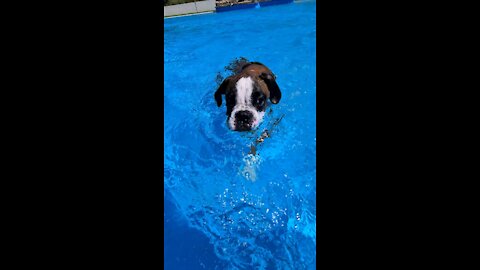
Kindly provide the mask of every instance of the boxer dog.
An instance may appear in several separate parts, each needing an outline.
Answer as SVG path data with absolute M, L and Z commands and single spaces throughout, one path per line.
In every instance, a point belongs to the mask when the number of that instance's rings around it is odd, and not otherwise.
M 264 65 L 258 62 L 248 62 L 243 64 L 235 74 L 226 78 L 221 84 L 214 95 L 218 108 L 222 103 L 222 95 L 225 95 L 227 111 L 226 111 L 228 127 L 234 131 L 247 131 L 255 129 L 261 122 L 267 107 L 267 99 L 273 104 L 279 103 L 281 96 L 281 92 L 275 80 L 275 75 Z

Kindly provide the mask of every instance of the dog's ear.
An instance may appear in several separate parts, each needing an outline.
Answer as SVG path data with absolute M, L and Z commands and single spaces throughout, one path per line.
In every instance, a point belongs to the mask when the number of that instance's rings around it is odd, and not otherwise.
M 223 81 L 215 93 L 214 96 L 215 99 L 218 107 L 220 107 L 222 103 L 222 95 L 225 95 L 227 87 L 229 83 L 230 77 L 228 77 Z
M 266 84 L 270 93 L 270 98 L 269 96 L 270 101 L 274 104 L 276 104 L 280 101 L 281 97 L 281 92 L 275 80 L 275 78 L 273 74 L 263 73 L 260 76 L 260 77 Z

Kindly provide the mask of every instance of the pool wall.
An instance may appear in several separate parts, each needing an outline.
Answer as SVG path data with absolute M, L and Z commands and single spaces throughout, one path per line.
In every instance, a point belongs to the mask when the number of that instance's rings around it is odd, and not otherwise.
M 230 6 L 222 7 L 216 7 L 216 12 L 220 12 L 236 10 L 243 9 L 254 8 L 258 5 L 260 7 L 262 7 L 274 5 L 291 3 L 294 1 L 292 0 L 270 0 L 272 1 L 257 2 L 259 3 L 243 4 Z
M 175 5 L 169 6 L 164 6 L 164 17 L 168 17 L 173 16 L 190 14 L 199 13 L 210 12 L 214 12 L 216 7 L 216 5 L 215 0 L 208 0 L 204 1 L 200 1 L 189 3 Z
M 274 0 L 255 3 L 243 4 L 234 5 L 232 6 L 216 7 L 216 0 L 207 0 L 205 1 L 200 1 L 189 3 L 175 5 L 169 6 L 164 6 L 164 17 L 178 16 L 183 15 L 202 13 L 209 12 L 221 12 L 260 7 L 282 4 L 292 3 L 295 0 Z

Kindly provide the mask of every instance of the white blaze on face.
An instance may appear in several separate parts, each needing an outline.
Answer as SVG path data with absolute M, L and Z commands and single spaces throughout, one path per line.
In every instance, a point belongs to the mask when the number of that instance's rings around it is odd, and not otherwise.
M 245 110 L 251 112 L 253 115 L 253 122 L 252 129 L 259 125 L 263 117 L 264 112 L 258 112 L 252 103 L 251 97 L 253 92 L 254 84 L 253 80 L 249 77 L 243 77 L 238 80 L 235 87 L 237 92 L 236 95 L 236 103 L 233 109 L 228 122 L 231 129 L 235 130 L 235 116 L 236 112 Z

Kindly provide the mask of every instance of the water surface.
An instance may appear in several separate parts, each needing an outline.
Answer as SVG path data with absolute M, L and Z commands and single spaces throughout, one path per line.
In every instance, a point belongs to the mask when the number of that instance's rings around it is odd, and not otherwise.
M 316 115 L 315 40 L 316 36 L 315 17 L 316 1 L 304 2 L 254 9 L 168 19 L 164 20 L 165 56 L 165 154 L 165 232 L 165 269 L 315 269 L 316 225 L 315 193 Z M 270 105 L 272 112 L 268 114 L 256 132 L 248 133 L 231 132 L 226 125 L 225 106 L 217 108 L 213 95 L 219 83 L 217 76 L 228 77 L 225 67 L 238 56 L 264 63 L 275 73 L 282 93 L 282 99 L 278 105 Z M 250 145 L 265 128 L 272 133 L 257 149 L 257 156 L 249 155 Z M 283 116 L 277 126 L 272 124 Z

